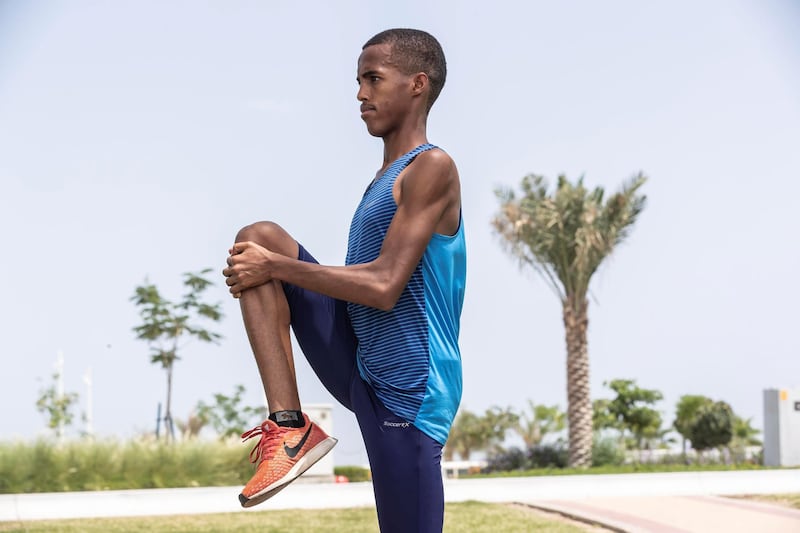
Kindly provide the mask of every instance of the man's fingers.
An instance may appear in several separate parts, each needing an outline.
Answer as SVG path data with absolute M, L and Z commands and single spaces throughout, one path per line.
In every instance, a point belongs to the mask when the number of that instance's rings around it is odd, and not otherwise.
M 236 242 L 232 247 L 230 253 L 232 255 L 234 255 L 240 253 L 245 250 L 248 246 L 250 242 Z
M 237 299 L 241 297 L 241 293 L 247 287 L 243 287 L 238 275 L 235 274 L 234 269 L 236 263 L 238 262 L 235 256 L 243 253 L 248 249 L 253 246 L 253 243 L 248 241 L 244 241 L 242 242 L 235 242 L 229 250 L 229 256 L 227 259 L 228 268 L 223 269 L 223 274 L 226 278 L 226 282 L 233 297 Z
M 233 298 L 237 299 L 241 296 L 242 288 L 236 284 L 230 282 L 229 286 L 229 290 Z

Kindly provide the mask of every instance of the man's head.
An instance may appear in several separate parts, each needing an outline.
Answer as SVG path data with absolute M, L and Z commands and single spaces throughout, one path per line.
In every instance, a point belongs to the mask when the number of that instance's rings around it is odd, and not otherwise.
M 411 29 L 390 29 L 379 33 L 367 41 L 361 49 L 364 50 L 371 46 L 378 45 L 390 45 L 390 60 L 398 70 L 407 75 L 412 75 L 423 72 L 428 78 L 430 85 L 426 108 L 428 112 L 439 95 L 444 85 L 446 77 L 446 60 L 440 44 L 433 36 L 424 31 Z

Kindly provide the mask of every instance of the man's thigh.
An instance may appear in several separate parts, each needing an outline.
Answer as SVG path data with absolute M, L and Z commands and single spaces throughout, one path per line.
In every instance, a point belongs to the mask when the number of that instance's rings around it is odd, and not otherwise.
M 346 302 L 287 283 L 282 283 L 291 312 L 291 325 L 299 345 L 312 368 L 328 391 L 343 405 L 353 411 L 350 395 L 350 387 L 353 376 L 357 372 L 355 359 L 357 347 L 357 341 L 349 319 Z M 317 263 L 313 256 L 300 244 L 298 258 L 303 261 Z
M 368 453 L 379 521 L 382 533 L 405 533 L 409 532 L 430 533 L 441 533 L 443 525 L 444 499 L 441 466 L 442 445 L 431 438 L 410 423 L 391 413 L 380 401 L 369 386 L 359 376 L 355 376 L 352 384 L 351 393 L 354 409 Z

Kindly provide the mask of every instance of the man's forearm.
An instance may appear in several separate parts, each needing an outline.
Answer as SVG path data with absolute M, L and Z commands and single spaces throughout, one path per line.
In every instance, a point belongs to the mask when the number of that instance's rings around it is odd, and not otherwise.
M 329 266 L 306 262 L 275 254 L 270 262 L 270 273 L 272 278 L 339 299 L 385 310 L 390 310 L 396 302 L 407 280 L 392 279 L 392 272 L 378 261 L 360 265 L 338 266 Z

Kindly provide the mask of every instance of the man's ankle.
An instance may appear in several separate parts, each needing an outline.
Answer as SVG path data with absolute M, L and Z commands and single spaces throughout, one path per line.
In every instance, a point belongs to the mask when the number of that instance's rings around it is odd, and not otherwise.
M 269 414 L 268 418 L 281 427 L 300 428 L 305 425 L 305 420 L 301 410 L 284 410 L 282 411 L 277 411 Z

